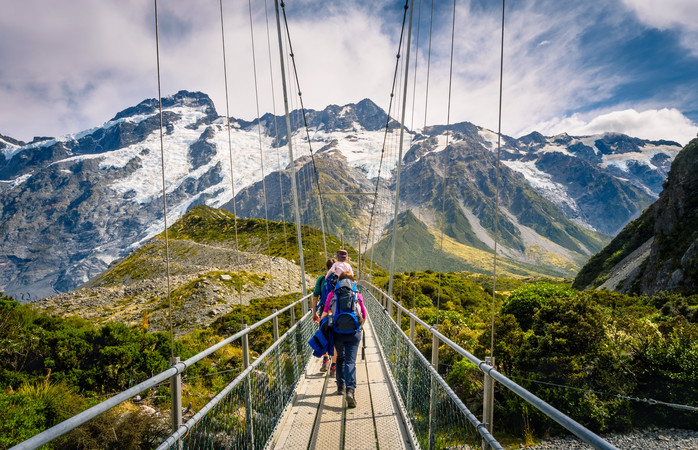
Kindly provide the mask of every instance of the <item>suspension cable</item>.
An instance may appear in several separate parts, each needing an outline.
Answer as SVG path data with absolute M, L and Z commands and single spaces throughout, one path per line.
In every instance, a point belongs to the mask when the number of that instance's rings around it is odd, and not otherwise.
M 427 117 L 428 102 L 429 92 L 430 70 L 431 51 L 432 45 L 433 14 L 434 8 L 434 0 L 432 0 L 431 5 L 429 36 L 427 67 L 426 84 L 425 103 L 424 126 L 426 129 Z
M 238 218 L 236 208 L 235 182 L 233 164 L 233 158 L 231 132 L 230 119 L 229 97 L 227 71 L 226 51 L 225 46 L 224 19 L 222 0 L 219 0 L 221 25 L 222 50 L 224 79 L 226 110 L 226 126 L 228 143 L 232 196 L 233 215 L 235 235 L 235 253 L 238 276 L 238 295 L 240 303 L 242 303 L 242 292 L 243 288 L 240 260 L 240 249 L 238 233 Z
M 626 396 L 621 394 L 615 394 L 596 390 L 587 388 L 579 388 L 556 383 L 543 381 L 527 378 L 514 376 L 510 375 L 509 378 L 515 380 L 520 380 L 565 389 L 588 393 L 593 393 L 599 395 L 607 396 L 630 401 L 641 402 L 653 405 L 660 405 L 683 410 L 698 412 L 698 407 L 689 405 L 679 404 L 661 401 L 650 398 L 643 398 Z
M 286 224 L 282 176 L 280 151 L 279 146 L 279 138 L 277 118 L 275 103 L 275 95 L 273 71 L 271 41 L 269 28 L 268 5 L 267 0 L 265 0 L 265 9 L 266 31 L 270 79 L 270 83 L 272 98 L 272 105 L 274 121 L 274 128 L 276 148 L 277 164 L 278 167 L 281 213 L 282 228 L 283 232 L 285 253 L 286 259 L 290 261 Z M 287 280 L 289 292 L 291 291 L 291 275 L 289 271 L 286 271 L 287 275 Z
M 432 0 L 431 5 L 429 35 L 427 66 L 425 92 L 424 115 L 424 122 L 422 130 L 422 133 L 424 133 L 426 129 L 427 123 L 427 116 L 428 104 L 429 92 L 430 70 L 431 51 L 433 20 L 434 0 Z M 420 179 L 419 191 L 421 195 L 423 188 L 423 179 L 421 176 Z M 418 210 L 418 217 L 421 221 L 421 207 Z
M 490 356 L 494 356 L 495 312 L 496 288 L 497 252 L 498 238 L 498 224 L 499 202 L 500 178 L 501 135 L 502 111 L 503 72 L 504 48 L 505 0 L 502 0 L 502 14 L 501 37 L 500 70 L 498 122 L 497 166 L 496 167 L 496 185 L 495 208 L 494 233 L 493 279 L 492 298 L 491 327 L 491 337 Z
M 375 246 L 373 240 L 375 240 L 375 233 L 373 229 L 373 221 L 376 209 L 381 174 L 385 153 L 389 130 L 392 109 L 398 75 L 401 49 L 404 36 L 404 32 L 407 16 L 408 4 L 409 0 L 406 0 L 404 8 L 401 30 L 397 53 L 392 85 L 390 94 L 390 98 L 382 147 L 381 154 L 373 199 L 373 203 L 369 221 L 369 226 L 367 239 L 371 244 L 371 261 L 369 271 L 369 279 L 372 279 L 373 265 L 373 255 Z
M 170 325 L 171 357 L 174 358 L 174 346 L 173 317 L 171 295 L 169 237 L 168 232 L 167 209 L 166 184 L 165 173 L 164 137 L 163 128 L 163 112 L 161 88 L 160 63 L 159 42 L 159 30 L 158 15 L 157 0 L 154 0 L 155 29 L 156 45 L 157 76 L 158 84 L 158 93 L 160 128 L 160 141 L 161 157 L 162 179 L 163 207 L 163 211 L 165 234 L 165 254 L 167 281 L 167 290 L 169 325 Z
M 417 74 L 419 55 L 419 43 L 420 39 L 421 19 L 421 6 L 422 0 L 419 0 L 418 7 L 418 22 L 416 43 L 415 52 L 415 63 L 413 71 L 415 75 L 413 81 L 412 103 L 411 120 L 410 129 L 414 130 L 414 117 L 415 109 L 416 101 L 415 103 L 416 94 Z
M 284 2 L 282 2 L 281 5 L 290 53 L 294 75 L 296 83 L 303 121 L 305 128 L 310 156 L 314 173 L 316 186 L 318 191 L 318 198 L 320 210 L 320 216 L 323 239 L 323 243 L 325 258 L 327 261 L 328 257 L 326 239 L 326 230 L 325 225 L 326 219 L 323 204 L 322 193 L 319 182 L 319 177 L 312 148 L 307 119 L 303 101 L 301 88 L 293 49 L 290 34 Z
M 259 101 L 256 64 L 256 58 L 252 11 L 251 0 L 248 0 L 248 5 L 250 24 L 250 30 L 252 53 L 253 70 L 255 91 L 255 100 L 257 116 L 260 159 L 262 182 L 266 231 L 267 245 L 267 252 L 270 259 L 271 257 L 270 236 L 266 186 L 264 166 L 264 157 L 262 145 L 262 128 L 260 116 Z
M 451 39 L 449 77 L 448 98 L 446 133 L 446 146 L 444 150 L 444 163 L 443 186 L 441 213 L 440 252 L 443 252 L 444 230 L 445 201 L 447 193 L 448 169 L 450 126 L 451 101 L 452 93 L 453 66 L 454 54 L 455 31 L 456 15 L 456 0 L 453 0 L 452 38 Z M 442 288 L 441 283 L 442 272 L 439 270 L 438 280 L 439 290 L 438 288 L 436 323 L 439 324 L 439 317 L 441 293 Z
M 397 170 L 394 217 L 393 222 L 393 229 L 390 264 L 388 293 L 392 298 L 392 293 L 394 273 L 394 259 L 397 239 L 398 223 L 397 225 L 400 199 L 400 183 L 404 135 L 404 128 L 407 101 L 406 101 L 408 85 L 408 80 L 409 62 L 411 38 L 413 10 L 413 0 L 410 0 L 410 14 L 406 52 L 404 87 L 402 97 L 403 101 L 402 108 L 399 147 L 397 162 Z M 391 302 L 389 311 L 392 312 L 392 304 Z
M 288 98 L 285 74 L 282 36 L 279 15 L 279 0 L 275 0 L 275 6 L 277 29 L 281 67 L 281 74 L 283 89 L 288 148 L 291 174 L 290 173 L 292 192 L 294 200 L 299 257 L 301 268 L 301 283 L 303 296 L 305 296 L 307 291 L 305 276 L 305 265 L 304 260 L 300 220 L 298 196 L 295 177 L 295 165 L 292 148 L 292 135 L 288 107 Z M 307 302 L 303 302 L 303 313 L 307 306 Z

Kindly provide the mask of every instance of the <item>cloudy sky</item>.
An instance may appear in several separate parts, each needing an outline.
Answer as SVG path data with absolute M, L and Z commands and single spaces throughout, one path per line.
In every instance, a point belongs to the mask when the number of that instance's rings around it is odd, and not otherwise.
M 614 130 L 647 139 L 673 139 L 685 145 L 698 131 L 698 0 L 598 0 L 590 3 L 568 0 L 520 0 L 506 3 L 502 132 L 517 137 L 534 130 L 550 135 L 565 131 L 575 136 Z M 28 142 L 35 136 L 59 136 L 101 125 L 123 109 L 158 95 L 153 0 L 0 0 L 0 134 Z M 371 99 L 383 108 L 388 108 L 405 1 L 372 0 L 286 0 L 286 10 L 305 107 L 316 109 Z M 246 1 L 222 1 L 231 116 L 253 120 L 259 111 L 283 113 L 278 48 L 273 0 L 254 0 L 251 15 Z M 159 11 L 162 94 L 169 95 L 183 89 L 209 93 L 221 115 L 226 113 L 219 0 L 160 0 Z M 457 0 L 450 122 L 467 121 L 496 131 L 499 87 L 501 2 L 490 0 Z M 453 1 L 415 0 L 406 125 L 413 128 L 447 122 Z M 255 99 L 255 69 L 259 102 Z

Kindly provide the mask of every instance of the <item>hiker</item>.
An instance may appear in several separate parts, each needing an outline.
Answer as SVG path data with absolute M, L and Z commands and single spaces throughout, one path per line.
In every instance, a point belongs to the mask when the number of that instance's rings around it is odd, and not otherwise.
M 330 277 L 332 281 L 326 282 L 326 275 L 322 274 L 317 280 L 313 292 L 312 301 L 313 321 L 318 324 L 320 323 L 318 312 L 324 310 L 325 301 L 330 291 L 334 290 L 334 282 L 336 282 L 336 276 Z M 322 372 L 327 372 L 330 367 L 330 359 L 328 353 L 324 353 L 322 356 L 323 360 L 320 370 Z M 329 372 L 331 377 L 335 376 L 336 364 L 336 351 L 332 356 L 332 366 L 335 368 Z M 327 260 L 326 264 L 327 270 L 331 269 L 336 260 L 332 258 Z
M 352 277 L 354 274 L 350 264 L 347 262 L 348 256 L 348 252 L 343 249 L 339 249 L 336 253 L 336 262 L 331 266 L 326 274 L 326 277 L 333 273 L 339 276 L 344 272 L 348 272 Z
M 347 406 L 351 408 L 356 407 L 355 393 L 356 385 L 356 359 L 362 336 L 362 326 L 367 316 L 362 295 L 357 292 L 354 276 L 347 271 L 343 271 L 339 278 L 335 290 L 330 293 L 327 298 L 321 320 L 328 316 L 332 313 L 330 318 L 332 334 L 334 341 L 337 368 L 336 373 L 337 395 L 346 395 Z

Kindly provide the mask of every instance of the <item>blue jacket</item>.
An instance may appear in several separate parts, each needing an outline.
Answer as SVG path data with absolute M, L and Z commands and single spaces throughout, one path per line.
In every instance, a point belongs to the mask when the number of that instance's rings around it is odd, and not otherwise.
M 325 317 L 320 323 L 320 327 L 308 342 L 313 350 L 313 355 L 316 357 L 320 357 L 326 353 L 328 353 L 331 357 L 334 353 L 334 338 L 327 323 L 329 317 Z

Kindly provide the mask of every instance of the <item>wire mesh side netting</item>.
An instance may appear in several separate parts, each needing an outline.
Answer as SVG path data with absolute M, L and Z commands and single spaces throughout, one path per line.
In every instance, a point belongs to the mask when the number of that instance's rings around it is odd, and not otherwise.
M 202 409 L 202 414 L 197 414 L 187 423 L 189 430 L 181 439 L 168 447 L 172 449 L 210 449 L 214 448 L 237 449 L 262 449 L 273 435 L 282 418 L 285 409 L 292 400 L 298 382 L 312 354 L 307 342 L 316 331 L 316 325 L 312 322 L 310 314 L 306 314 L 301 320 L 260 356 Z
M 419 445 L 425 449 L 458 449 L 481 448 L 481 438 L 477 430 L 478 421 L 436 372 L 426 359 L 409 340 L 407 336 L 389 316 L 387 311 L 370 291 L 362 290 L 366 307 L 374 327 L 378 342 L 381 348 Z

